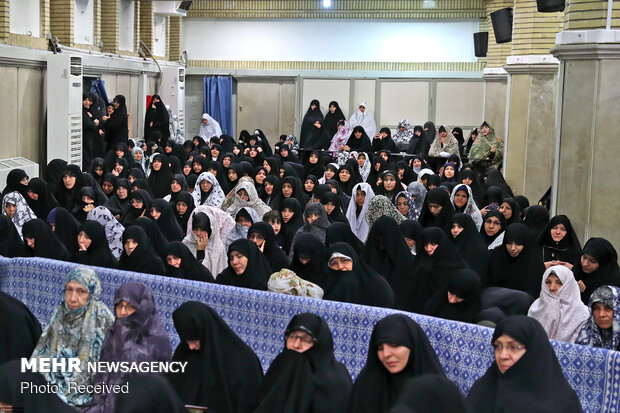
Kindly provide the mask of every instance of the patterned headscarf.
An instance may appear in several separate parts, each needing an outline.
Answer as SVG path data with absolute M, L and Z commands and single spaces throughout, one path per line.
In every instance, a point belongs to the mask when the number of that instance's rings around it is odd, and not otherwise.
M 580 332 L 575 343 L 613 350 L 617 350 L 620 342 L 620 288 L 615 286 L 601 286 L 594 291 L 591 296 L 589 301 L 590 317 Z M 592 306 L 599 302 L 613 309 L 613 319 L 611 331 L 601 330 L 596 323 L 592 310 Z
M 376 220 L 383 216 L 387 216 L 391 217 L 399 224 L 406 219 L 388 198 L 383 195 L 375 195 L 371 200 L 369 204 L 367 213 L 365 219 L 371 229 Z
M 198 178 L 194 186 L 194 190 L 192 194 L 196 206 L 204 205 L 209 206 L 220 208 L 225 198 L 225 195 L 218 181 L 215 176 L 210 172 L 202 172 Z M 202 192 L 200 187 L 200 183 L 204 180 L 206 180 L 212 184 L 211 190 L 208 196 L 203 203 L 201 202 Z
M 107 329 L 115 321 L 111 312 L 105 304 L 99 300 L 101 289 L 100 281 L 97 275 L 91 268 L 77 267 L 71 270 L 67 276 L 65 285 L 72 281 L 78 283 L 88 291 L 88 299 L 82 307 L 72 310 L 67 305 L 64 294 L 62 300 L 40 338 L 38 343 L 33 352 L 32 358 L 54 358 L 63 359 L 76 357 L 80 359 L 82 372 L 48 373 L 44 374 L 49 383 L 58 386 L 58 395 L 64 401 L 72 405 L 80 406 L 90 402 L 93 398 L 93 394 L 69 392 L 68 382 L 74 382 L 77 386 L 93 384 L 93 373 L 88 371 L 87 362 L 98 362 L 102 345 Z
M 238 211 L 243 207 L 251 208 L 258 214 L 259 218 L 271 210 L 271 208 L 264 203 L 259 197 L 252 180 L 240 182 L 234 189 L 234 199 L 231 205 L 226 208 L 226 212 L 235 217 Z M 241 199 L 238 193 L 243 188 L 247 193 L 249 197 L 248 201 Z M 222 205 L 222 209 L 224 209 L 224 205 Z
M 480 211 L 474 200 L 472 189 L 468 185 L 464 184 L 459 184 L 454 187 L 451 194 L 450 200 L 456 211 L 456 206 L 454 203 L 454 198 L 457 191 L 461 190 L 465 190 L 468 195 L 468 200 L 463 212 L 468 215 L 472 218 L 475 224 L 478 231 L 479 231 L 483 223 L 483 219 Z
M 397 207 L 398 198 L 402 196 L 406 198 L 409 208 L 407 215 L 403 216 L 407 219 L 417 220 L 419 216 L 419 210 L 417 210 L 413 196 L 407 191 L 402 190 L 398 193 L 394 199 L 394 203 Z
M 276 273 L 272 274 L 268 282 L 268 290 L 274 292 L 290 295 L 322 299 L 324 292 L 322 288 L 317 285 L 303 279 L 296 275 L 293 271 L 287 269 L 283 269 Z
M 29 206 L 23 196 L 19 192 L 15 191 L 7 194 L 3 197 L 2 202 L 2 213 L 7 216 L 5 208 L 8 203 L 15 205 L 16 209 L 15 213 L 12 220 L 21 238 L 22 236 L 22 228 L 24 223 L 33 219 L 38 218 Z
M 368 154 L 364 152 L 359 152 L 358 157 L 363 154 L 365 157 L 365 161 L 363 166 L 361 167 L 358 166 L 360 174 L 365 183 L 371 171 L 371 161 L 369 158 Z
M 407 190 L 415 199 L 414 202 L 415 202 L 416 210 L 421 211 L 424 203 L 424 200 L 428 191 L 424 185 L 420 182 L 416 181 L 409 184 Z
M 87 214 L 87 220 L 95 221 L 104 226 L 109 247 L 112 253 L 117 260 L 120 258 L 123 250 L 122 235 L 125 229 L 123 225 L 115 219 L 111 212 L 105 207 L 100 206 L 95 208 Z

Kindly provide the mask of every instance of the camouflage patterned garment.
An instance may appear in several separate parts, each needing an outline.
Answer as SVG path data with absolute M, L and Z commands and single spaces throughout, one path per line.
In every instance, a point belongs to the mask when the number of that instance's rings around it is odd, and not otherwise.
M 489 132 L 485 137 L 481 131 L 473 144 L 469 153 L 469 161 L 474 164 L 486 163 L 486 166 L 494 166 L 496 167 L 501 164 L 503 160 L 504 142 L 502 138 L 495 136 L 494 128 L 489 125 L 486 122 L 482 124 L 489 126 Z M 491 158 L 491 146 L 495 146 L 496 149 L 494 157 Z

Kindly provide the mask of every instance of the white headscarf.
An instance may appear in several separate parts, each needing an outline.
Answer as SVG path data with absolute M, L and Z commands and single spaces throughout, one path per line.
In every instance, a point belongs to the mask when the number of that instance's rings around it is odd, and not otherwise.
M 463 212 L 464 213 L 472 218 L 475 224 L 478 231 L 480 231 L 483 221 L 481 213 L 474 200 L 472 190 L 468 185 L 464 184 L 457 184 L 453 189 L 451 195 L 450 200 L 456 210 L 456 207 L 454 203 L 454 199 L 456 192 L 464 187 L 466 188 L 468 195 L 468 200 Z
M 220 137 L 222 135 L 222 131 L 220 126 L 218 122 L 209 115 L 203 112 L 202 119 L 207 119 L 207 124 L 205 125 L 202 121 L 200 127 L 199 134 L 207 143 L 214 136 Z
M 202 172 L 199 176 L 195 184 L 192 194 L 196 206 L 204 205 L 213 207 L 220 208 L 225 198 L 225 195 L 216 177 L 210 172 Z M 212 184 L 212 188 L 210 193 L 204 203 L 201 203 L 202 192 L 200 187 L 200 183 L 204 180 L 206 180 Z
M 362 126 L 367 135 L 371 141 L 376 133 L 376 123 L 374 118 L 367 106 L 366 102 L 360 102 L 357 109 L 351 117 L 349 121 L 349 127 L 352 131 L 356 126 Z M 366 110 L 363 112 L 358 108 L 362 105 Z
M 196 257 L 197 247 L 197 238 L 192 229 L 192 224 L 193 218 L 196 213 L 203 212 L 208 216 L 211 226 L 211 235 L 208 240 L 204 258 L 201 263 L 216 277 L 220 273 L 228 266 L 226 247 L 222 239 L 226 240 L 235 224 L 234 220 L 226 213 L 216 208 L 202 205 L 195 208 L 192 212 L 188 221 L 187 235 L 182 241 Z
M 352 190 L 352 199 L 347 209 L 346 216 L 349 222 L 352 231 L 360 241 L 365 242 L 370 228 L 365 218 L 370 201 L 375 195 L 370 184 L 363 182 L 355 185 Z M 357 189 L 359 189 L 366 194 L 365 200 L 360 213 L 358 217 L 356 214 L 356 208 L 357 206 L 355 200 Z
M 574 343 L 578 334 L 589 317 L 588 307 L 582 303 L 578 285 L 571 270 L 560 264 L 547 269 L 543 275 L 540 297 L 532 304 L 527 315 L 538 320 L 545 330 L 549 338 Z M 562 281 L 562 286 L 556 294 L 551 293 L 545 283 L 550 274 L 554 274 Z

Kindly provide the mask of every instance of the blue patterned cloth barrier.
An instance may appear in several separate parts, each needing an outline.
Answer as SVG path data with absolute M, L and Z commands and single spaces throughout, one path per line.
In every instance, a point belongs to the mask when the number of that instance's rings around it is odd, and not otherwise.
M 282 349 L 284 329 L 293 315 L 302 312 L 311 312 L 321 315 L 328 323 L 334 337 L 336 358 L 345 364 L 354 379 L 366 362 L 368 343 L 374 324 L 394 310 L 290 296 L 272 293 L 102 268 L 94 268 L 101 280 L 103 301 L 110 306 L 116 289 L 125 282 L 134 281 L 145 283 L 152 288 L 160 316 L 175 348 L 179 341 L 172 320 L 172 312 L 183 302 L 191 300 L 202 301 L 213 307 L 242 339 L 256 352 L 265 370 Z M 424 329 L 448 376 L 466 393 L 493 361 L 491 342 L 492 330 L 484 327 L 417 315 L 409 314 Z M 551 341 L 566 377 L 579 396 L 585 412 L 619 412 L 620 353 L 561 342 Z M 8 259 L 0 257 L 0 289 L 24 302 L 44 326 L 61 300 L 66 275 L 76 264 L 44 259 Z M 549 390 L 554 391 L 551 382 Z

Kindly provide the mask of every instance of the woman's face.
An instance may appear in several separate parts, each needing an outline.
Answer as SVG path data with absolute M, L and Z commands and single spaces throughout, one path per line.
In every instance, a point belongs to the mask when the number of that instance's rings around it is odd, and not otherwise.
M 257 149 L 255 148 L 251 148 L 249 152 L 250 157 L 256 157 L 258 153 Z
M 429 203 L 428 206 L 428 208 L 430 212 L 433 216 L 438 216 L 441 212 L 443 208 L 443 206 L 438 204 L 433 203 Z
M 282 193 L 285 198 L 289 198 L 293 193 L 293 189 L 291 184 L 289 183 L 284 183 L 282 186 Z
M 314 126 L 319 129 L 323 126 L 321 125 L 320 120 L 319 122 L 318 120 L 314 122 Z
M 451 234 L 453 238 L 455 238 L 462 232 L 464 228 L 457 223 L 453 223 L 451 229 Z
M 313 180 L 309 179 L 307 179 L 304 183 L 304 187 L 305 191 L 309 193 L 313 192 L 314 186 L 315 186 Z
M 212 147 L 210 153 L 211 151 L 211 155 L 213 158 L 217 158 L 219 156 L 220 152 L 218 148 L 214 147 Z
M 489 236 L 494 236 L 500 232 L 501 228 L 501 221 L 496 217 L 490 217 L 484 220 L 484 227 L 485 233 Z
M 139 162 L 142 160 L 143 156 L 143 155 L 142 151 L 138 151 L 134 152 L 134 159 Z
M 103 168 L 101 166 L 97 166 L 94 171 L 95 171 L 95 172 L 98 176 L 102 176 L 104 171 L 103 172 Z
M 118 163 L 116 163 L 114 168 L 116 172 L 120 175 L 123 171 L 123 165 L 122 165 Z
M 77 239 L 78 245 L 80 248 L 80 250 L 87 250 L 91 244 L 92 240 L 90 238 L 84 231 L 80 231 L 78 234 Z
M 297 352 L 302 353 L 308 350 L 314 345 L 314 341 L 312 337 L 307 332 L 297 330 L 290 333 L 286 338 L 286 348 Z
M 610 307 L 601 302 L 595 302 L 592 306 L 592 314 L 598 327 L 602 329 L 608 329 L 612 327 L 613 323 L 613 308 Z
M 335 208 L 335 205 L 331 202 L 327 202 L 324 206 L 325 210 L 328 215 L 331 215 Z
M 293 216 L 294 215 L 294 211 L 288 208 L 284 208 L 281 212 L 281 213 L 283 220 L 284 223 L 288 223 Z
M 354 135 L 356 139 L 360 139 L 362 136 L 362 132 L 358 130 L 354 132 Z
M 280 168 L 279 176 L 281 180 L 282 179 L 284 178 L 285 171 L 286 172 L 284 168 Z
M 306 219 L 309 225 L 315 221 L 319 218 L 318 214 L 312 213 L 310 213 L 306 218 Z
M 238 176 L 235 170 L 231 169 L 229 169 L 228 172 L 228 179 L 232 182 L 236 181 L 238 178 Z
M 338 257 L 336 258 L 330 259 L 329 263 L 328 264 L 329 268 L 335 271 L 338 271 L 349 272 L 353 270 L 353 263 L 351 259 L 349 259 L 342 257 Z
M 75 185 L 76 181 L 76 177 L 73 176 L 68 174 L 65 174 L 63 177 L 63 183 L 67 190 L 68 189 L 72 189 Z
M 404 238 L 409 249 L 413 249 L 415 246 L 416 245 L 415 240 L 407 237 L 404 237 Z
M 545 281 L 545 284 L 550 292 L 556 295 L 557 295 L 560 289 L 562 288 L 563 284 L 562 282 L 556 274 L 551 273 L 547 278 Z
M 13 204 L 7 202 L 5 206 L 5 212 L 8 217 L 12 219 L 14 217 L 16 210 L 16 206 Z
M 467 204 L 469 197 L 467 192 L 463 190 L 459 190 L 455 193 L 454 198 L 454 205 L 458 208 L 463 208 Z
M 151 207 L 149 212 L 152 218 L 157 222 L 161 215 L 161 212 L 154 207 Z
M 360 189 L 358 188 L 356 192 L 355 200 L 356 204 L 358 207 L 362 207 L 364 204 L 366 196 L 366 193 Z
M 124 300 L 122 300 L 117 304 L 115 305 L 115 309 L 116 317 L 119 318 L 123 318 L 128 316 L 132 314 L 136 311 L 136 308 L 128 302 Z
M 245 201 L 249 201 L 249 195 L 245 189 L 240 189 L 237 193 L 240 199 L 244 200 Z
M 345 169 L 341 169 L 339 173 L 339 177 L 341 182 L 346 183 L 350 179 L 350 175 L 351 176 L 349 171 Z
M 417 159 L 414 159 L 412 164 L 413 166 L 413 167 L 417 168 L 421 168 L 422 164 L 420 160 L 416 158 Z
M 143 208 L 144 204 L 142 200 L 133 198 L 130 201 L 131 206 L 135 209 L 140 210 Z
M 125 241 L 124 246 L 124 250 L 129 257 L 138 245 L 138 243 L 133 239 L 129 238 Z
M 598 269 L 600 264 L 596 258 L 588 254 L 584 253 L 581 257 L 580 262 L 584 273 L 589 274 L 594 272 Z
M 430 256 L 432 256 L 437 248 L 438 246 L 438 244 L 430 242 L 424 245 L 424 249 L 426 253 Z
M 469 177 L 464 177 L 461 181 L 461 183 L 466 185 L 471 186 L 472 182 L 473 182 L 471 178 Z
M 388 191 L 393 191 L 396 185 L 396 181 L 394 177 L 390 175 L 386 175 L 383 180 L 383 185 L 385 190 Z
M 365 112 L 365 107 L 363 106 L 359 106 L 359 110 L 363 113 Z
M 187 176 L 191 173 L 192 167 L 191 165 L 184 165 L 183 168 L 183 173 L 186 177 Z
M 518 257 L 523 250 L 525 245 L 521 245 L 515 242 L 511 242 L 511 243 L 504 244 L 510 256 L 514 258 Z
M 496 363 L 501 374 L 503 374 L 517 362 L 526 352 L 526 348 L 523 344 L 504 334 L 497 338 L 493 344 Z
M 325 172 L 325 176 L 326 180 L 332 179 L 335 175 L 335 173 L 332 169 L 328 168 Z
M 238 251 L 231 251 L 229 257 L 229 263 L 234 272 L 238 275 L 242 275 L 245 271 L 247 267 L 248 263 L 248 258 L 246 257 Z
M 449 179 L 454 177 L 455 173 L 454 169 L 453 167 L 449 165 L 444 168 L 444 176 Z
M 88 290 L 80 284 L 74 281 L 69 281 L 65 286 L 65 301 L 70 310 L 75 310 L 85 305 L 88 299 L 89 295 Z
M 110 105 L 109 104 L 106 108 L 107 115 L 109 116 L 114 113 L 114 106 Z
M 360 168 L 364 166 L 366 159 L 364 155 L 359 155 L 357 159 L 358 166 L 360 167 Z
M 264 183 L 265 192 L 269 195 L 271 195 L 273 191 L 273 187 L 275 187 L 270 182 L 266 181 Z
M 222 161 L 223 167 L 228 168 L 230 166 L 231 162 L 231 161 L 230 157 L 224 157 Z
M 212 183 L 206 179 L 203 179 L 200 183 L 200 187 L 202 192 L 206 193 L 209 192 L 212 188 Z
M 563 239 L 567 232 L 566 228 L 565 228 L 564 224 L 560 223 L 559 223 L 552 228 L 550 232 L 551 238 L 552 238 L 554 242 L 559 242 Z
M 264 179 L 266 178 L 266 174 L 264 170 L 260 169 L 262 170 L 259 170 L 255 178 L 255 180 L 259 185 L 264 183 Z
M 195 173 L 199 174 L 202 170 L 202 165 L 198 162 L 193 162 L 192 167 Z
M 186 203 L 182 201 L 178 201 L 175 206 L 178 214 L 182 216 L 183 215 L 185 214 L 188 208 L 187 204 Z
M 116 194 L 118 198 L 122 200 L 127 198 L 128 194 L 128 189 L 123 186 L 119 186 L 116 190 Z
M 176 193 L 180 191 L 181 191 L 181 186 L 177 180 L 173 180 L 171 183 L 171 192 Z
M 334 114 L 337 108 L 335 107 L 337 106 L 331 105 L 330 104 L 329 109 L 330 113 Z
M 110 196 L 112 193 L 114 189 L 114 187 L 112 183 L 107 181 L 104 181 L 102 184 L 102 189 L 104 193 L 108 196 Z
M 152 164 L 153 168 L 153 170 L 158 171 L 161 169 L 162 163 L 160 159 L 156 158 L 153 162 Z
M 464 299 L 460 297 L 459 297 L 455 294 L 454 294 L 449 291 L 447 293 L 448 302 L 452 304 L 455 304 L 464 301 Z
M 397 198 L 397 208 L 400 213 L 404 216 L 406 216 L 409 212 L 409 206 L 406 197 L 402 196 L 401 196 Z
M 380 343 L 377 352 L 379 359 L 384 367 L 392 374 L 400 373 L 407 366 L 411 350 L 408 347 L 391 343 Z
M 317 105 L 316 107 L 316 104 L 312 103 L 310 107 L 312 111 L 313 110 L 316 109 Z
M 511 206 L 506 202 L 502 202 L 502 203 L 499 207 L 499 212 L 501 212 L 508 221 L 511 217 L 512 217 L 513 213 Z
M 317 155 L 316 154 L 312 154 L 309 158 L 309 162 L 312 164 L 317 164 L 319 160 Z

